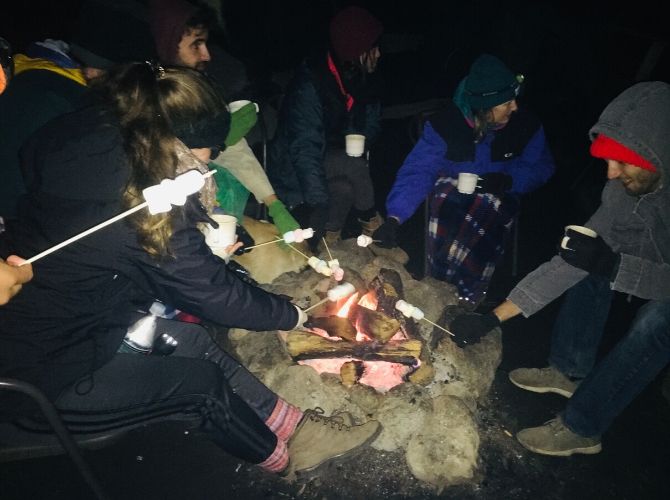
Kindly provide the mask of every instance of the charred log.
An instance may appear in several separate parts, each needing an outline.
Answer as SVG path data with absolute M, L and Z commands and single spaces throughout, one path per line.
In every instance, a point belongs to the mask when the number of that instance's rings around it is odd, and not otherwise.
M 353 343 L 329 340 L 318 335 L 302 331 L 292 331 L 287 334 L 286 344 L 289 354 L 295 361 L 310 359 L 316 359 L 346 357 L 351 357 L 360 360 L 376 360 L 401 363 L 409 365 L 414 365 L 421 354 L 422 344 L 418 339 L 398 341 L 390 341 L 384 344 L 380 344 L 372 342 L 364 343 Z
M 359 329 L 365 335 L 381 343 L 386 343 L 400 330 L 400 322 L 396 319 L 382 312 L 374 311 L 358 305 L 352 305 L 350 309 L 349 316 L 351 320 Z
M 318 328 L 324 330 L 330 337 L 339 337 L 350 342 L 356 342 L 356 329 L 349 319 L 336 316 L 326 316 L 324 317 L 313 317 L 304 325 L 309 328 Z

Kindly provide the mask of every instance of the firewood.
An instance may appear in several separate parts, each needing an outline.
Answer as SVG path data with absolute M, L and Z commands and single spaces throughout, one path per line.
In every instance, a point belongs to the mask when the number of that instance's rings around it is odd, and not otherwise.
M 400 329 L 400 321 L 381 312 L 371 310 L 361 306 L 356 305 L 352 305 L 349 315 L 353 323 L 356 324 L 360 331 L 366 335 L 382 343 L 389 341 Z
M 333 341 L 312 333 L 301 331 L 292 331 L 287 334 L 286 345 L 290 356 L 296 361 L 307 359 L 349 357 L 361 360 L 380 360 L 413 365 L 421 354 L 422 344 L 418 339 L 398 341 L 390 341 L 384 345 L 373 342 L 352 343 L 343 341 Z
M 339 337 L 351 342 L 356 342 L 356 329 L 349 319 L 336 316 L 327 316 L 325 317 L 313 317 L 304 325 L 309 328 L 313 327 L 323 329 L 330 337 Z
M 377 311 L 385 314 L 398 320 L 400 324 L 400 329 L 406 338 L 418 338 L 418 329 L 415 321 L 407 318 L 399 311 L 395 307 L 396 302 L 403 298 L 403 287 L 401 278 L 397 271 L 389 269 L 381 269 L 378 275 L 370 282 L 370 288 L 375 292 L 378 302 Z
M 350 388 L 358 382 L 362 376 L 364 372 L 364 364 L 360 361 L 355 360 L 346 362 L 341 366 L 340 371 L 340 377 L 342 382 L 345 387 Z

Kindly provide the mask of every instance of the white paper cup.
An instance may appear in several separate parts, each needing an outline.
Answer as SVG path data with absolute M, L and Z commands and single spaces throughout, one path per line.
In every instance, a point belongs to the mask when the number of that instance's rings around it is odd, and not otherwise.
M 458 176 L 457 187 L 458 191 L 463 194 L 473 194 L 477 186 L 477 183 L 480 178 L 477 174 L 461 172 Z
M 220 225 L 217 229 L 213 228 L 209 223 L 204 226 L 205 240 L 209 247 L 220 249 L 227 247 L 235 243 L 236 239 L 236 228 L 237 220 L 234 216 L 223 214 L 214 214 L 210 217 Z
M 564 228 L 566 234 L 569 229 L 593 238 L 595 238 L 598 236 L 596 232 L 591 229 L 584 226 L 574 225 L 569 225 Z M 561 248 L 569 250 L 568 243 L 571 238 L 566 235 L 563 238 L 561 242 Z
M 252 102 L 253 101 L 245 100 L 240 100 L 229 103 L 228 106 L 229 112 L 232 114 L 243 107 Z M 254 103 L 256 110 L 257 114 L 259 111 L 259 107 L 257 103 Z
M 345 136 L 345 146 L 347 155 L 353 157 L 359 157 L 363 155 L 365 146 L 365 136 L 358 134 L 349 134 Z

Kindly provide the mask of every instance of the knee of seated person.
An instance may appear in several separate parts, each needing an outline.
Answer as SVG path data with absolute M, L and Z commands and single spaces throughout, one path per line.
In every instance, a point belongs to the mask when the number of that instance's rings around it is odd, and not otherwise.
M 354 191 L 354 187 L 351 181 L 345 177 L 341 176 L 337 176 L 329 179 L 328 184 L 328 189 L 332 197 L 335 199 L 342 197 L 349 197 L 353 196 Z
M 650 301 L 639 309 L 631 329 L 633 331 L 639 331 L 640 335 L 652 339 L 659 344 L 659 348 L 670 349 L 670 302 L 666 301 Z

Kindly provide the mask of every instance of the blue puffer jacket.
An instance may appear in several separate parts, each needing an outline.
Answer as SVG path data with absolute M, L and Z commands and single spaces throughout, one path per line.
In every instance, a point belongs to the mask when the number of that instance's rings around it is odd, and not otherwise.
M 456 106 L 452 102 L 425 124 L 423 134 L 402 165 L 386 202 L 387 215 L 397 217 L 401 223 L 410 217 L 431 191 L 438 177 L 457 178 L 459 172 L 475 173 L 479 175 L 492 172 L 502 172 L 510 175 L 513 180 L 512 193 L 521 194 L 531 192 L 544 184 L 554 174 L 555 164 L 547 144 L 543 128 L 537 119 L 527 112 L 521 111 L 513 115 L 509 123 L 502 129 L 489 132 L 482 141 L 473 146 L 472 130 Z
M 35 262 L 34 277 L 10 303 L 0 308 L 0 376 L 9 376 L 31 381 L 53 398 L 69 384 L 102 366 L 115 355 L 137 304 L 148 304 L 155 298 L 202 318 L 223 325 L 256 330 L 291 329 L 298 321 L 298 312 L 289 301 L 243 282 L 227 270 L 224 261 L 212 254 L 196 224 L 204 216 L 196 196 L 192 195 L 184 208 L 173 207 L 173 234 L 169 243 L 171 256 L 160 260 L 154 259 L 139 245 L 136 230 L 124 218 Z M 120 129 L 113 118 L 95 106 L 57 118 L 32 136 L 24 149 L 24 163 L 29 181 L 28 192 L 20 202 L 18 219 L 9 231 L 13 240 L 11 251 L 27 258 L 122 212 L 121 195 L 129 179 L 130 169 L 124 150 Z
M 303 203 L 310 205 L 324 204 L 329 201 L 323 165 L 326 149 L 344 148 L 344 136 L 349 133 L 359 133 L 365 135 L 368 146 L 378 135 L 380 128 L 380 103 L 355 95 L 354 107 L 348 112 L 346 108 L 346 101 L 327 65 L 327 55 L 323 54 L 316 59 L 304 61 L 299 67 L 284 96 L 279 114 L 276 133 L 269 147 L 268 166 L 268 176 L 279 198 L 292 208 Z

